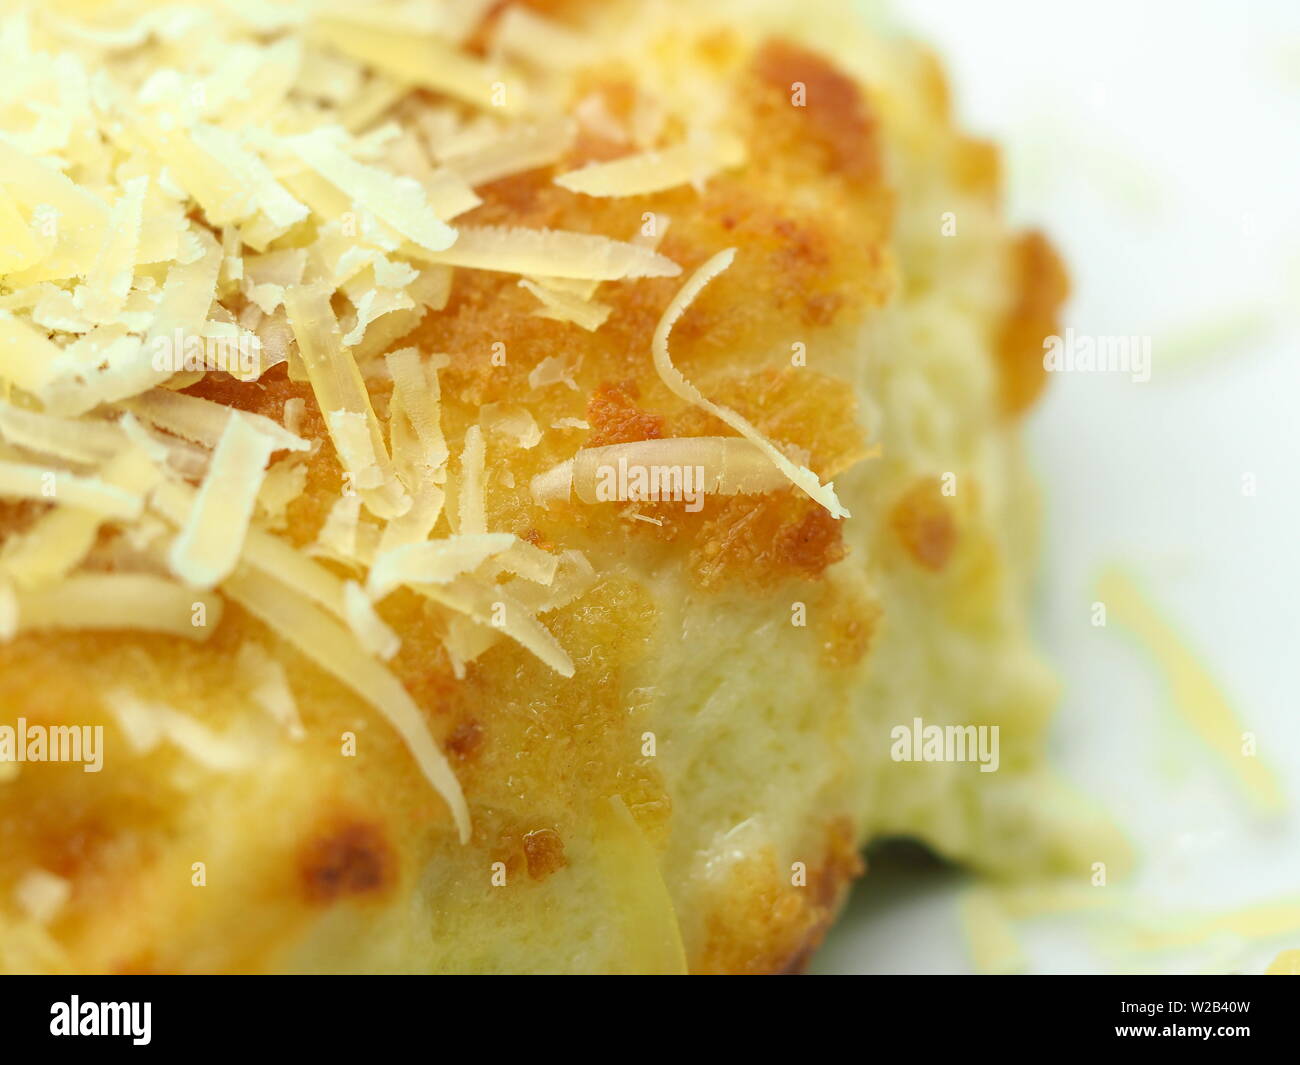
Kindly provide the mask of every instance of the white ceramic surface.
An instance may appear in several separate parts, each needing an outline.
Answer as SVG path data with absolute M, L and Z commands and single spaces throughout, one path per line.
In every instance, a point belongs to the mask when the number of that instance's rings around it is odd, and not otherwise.
M 1211 912 L 1300 895 L 1300 142 L 1300 5 L 1286 0 L 897 0 L 897 17 L 944 54 L 965 123 L 1003 142 L 1012 216 L 1048 229 L 1070 264 L 1076 291 L 1066 321 L 1081 333 L 1151 336 L 1154 368 L 1146 384 L 1115 375 L 1060 374 L 1026 427 L 1047 502 L 1037 629 L 1042 646 L 1063 680 L 1065 693 L 1053 735 L 1057 762 L 1069 777 L 1102 800 L 1134 840 L 1141 864 L 1127 887 L 1135 907 L 1157 914 Z M 1114 626 L 1093 628 L 1088 617 L 1098 572 L 1113 561 L 1126 566 L 1211 671 L 1283 780 L 1289 811 L 1271 822 L 1255 817 L 1220 762 L 1180 722 L 1155 662 Z M 958 908 L 967 879 L 959 872 L 886 869 L 865 879 L 813 965 L 813 972 L 972 972 Z M 1300 946 L 1300 929 L 1261 942 L 1218 933 L 1185 951 L 1136 955 L 1098 934 L 1099 922 L 1066 915 L 1020 925 L 1031 971 L 1260 972 L 1280 949 Z M 1245 474 L 1255 475 L 1256 495 L 1242 495 Z

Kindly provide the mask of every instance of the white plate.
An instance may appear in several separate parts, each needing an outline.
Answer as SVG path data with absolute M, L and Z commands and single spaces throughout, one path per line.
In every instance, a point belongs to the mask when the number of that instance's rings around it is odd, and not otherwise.
M 1004 144 L 1010 211 L 1017 222 L 1044 226 L 1068 259 L 1075 284 L 1066 322 L 1081 333 L 1151 336 L 1153 375 L 1145 384 L 1117 375 L 1060 374 L 1026 426 L 1048 504 L 1037 636 L 1066 685 L 1053 739 L 1059 766 L 1084 789 L 1101 798 L 1136 843 L 1141 865 L 1126 887 L 1154 913 L 1213 912 L 1300 896 L 1300 841 L 1296 813 L 1300 775 L 1300 125 L 1300 4 L 1167 1 L 911 0 L 897 14 L 944 55 L 964 124 Z M 1093 628 L 1088 615 L 1100 569 L 1117 561 L 1130 570 L 1218 681 L 1287 790 L 1288 813 L 1267 823 L 1253 816 L 1236 782 L 1177 717 L 1156 663 L 1115 627 Z M 816 972 L 973 972 L 957 908 L 967 879 L 956 871 L 887 871 L 865 878 L 812 968 Z M 1178 954 L 1132 954 L 1098 942 L 1096 923 L 1065 916 L 1020 925 L 1031 971 L 1261 971 L 1280 949 L 1300 946 L 1300 928 L 1261 942 L 1219 933 Z M 1254 475 L 1255 496 L 1243 495 L 1246 474 Z

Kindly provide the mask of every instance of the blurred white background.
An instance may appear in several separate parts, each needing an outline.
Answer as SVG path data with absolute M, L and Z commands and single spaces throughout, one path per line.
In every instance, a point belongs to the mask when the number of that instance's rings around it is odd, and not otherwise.
M 1152 377 L 1142 385 L 1115 374 L 1059 374 L 1026 426 L 1047 503 L 1037 634 L 1066 691 L 1054 733 L 1056 760 L 1068 777 L 1101 800 L 1132 838 L 1140 863 L 1126 889 L 1153 913 L 1211 913 L 1300 895 L 1300 3 L 1286 0 L 898 0 L 891 6 L 900 22 L 943 54 L 964 125 L 1003 144 L 1010 213 L 1017 222 L 1045 227 L 1070 265 L 1075 291 L 1064 322 L 1081 333 L 1152 336 Z M 1286 789 L 1288 813 L 1270 820 L 1254 815 L 1234 777 L 1180 720 L 1156 661 L 1115 624 L 1095 629 L 1088 618 L 1099 572 L 1112 562 L 1124 565 L 1213 675 Z M 968 880 L 957 871 L 885 868 L 862 880 L 846 913 L 814 963 L 813 972 L 974 972 L 958 908 Z M 1097 933 L 1099 921 L 1067 915 L 1019 924 L 1030 971 L 1261 972 L 1281 948 L 1300 948 L 1300 929 L 1259 941 L 1219 932 L 1177 953 L 1132 955 Z M 1247 473 L 1255 476 L 1256 495 L 1241 493 Z

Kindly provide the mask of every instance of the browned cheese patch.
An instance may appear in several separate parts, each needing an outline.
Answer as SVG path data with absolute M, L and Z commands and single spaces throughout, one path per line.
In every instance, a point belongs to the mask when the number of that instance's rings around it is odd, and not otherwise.
M 941 572 L 947 565 L 959 541 L 959 529 L 953 506 L 942 494 L 938 477 L 921 478 L 899 498 L 891 512 L 891 523 L 894 533 L 910 559 L 918 566 L 935 573 Z
M 1058 332 L 1058 311 L 1069 295 L 1069 278 L 1062 261 L 1046 237 L 1038 231 L 1031 231 L 1021 236 L 1012 249 L 1012 283 L 1014 296 L 995 341 L 1003 410 L 1009 415 L 1017 415 L 1030 406 L 1046 385 L 1046 371 L 1043 364 L 1043 338 Z
M 329 825 L 307 840 L 299 850 L 298 865 L 303 895 L 308 902 L 320 905 L 356 897 L 375 898 L 385 895 L 396 883 L 397 861 L 393 848 L 381 826 L 368 820 L 357 819 Z

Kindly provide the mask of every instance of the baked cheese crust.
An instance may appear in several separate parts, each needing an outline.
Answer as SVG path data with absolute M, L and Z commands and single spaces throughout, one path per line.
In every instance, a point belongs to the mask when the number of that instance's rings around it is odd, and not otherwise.
M 12 407 L 109 427 L 151 464 L 135 489 L 104 464 L 68 463 L 67 476 L 117 483 L 126 513 L 101 513 L 69 563 L 40 569 L 34 538 L 67 559 L 49 516 L 76 506 L 32 493 L 2 503 L 9 638 L 0 645 L 0 725 L 102 727 L 102 768 L 34 760 L 0 766 L 0 968 L 10 972 L 776 972 L 800 969 L 822 937 L 874 837 L 909 836 L 982 872 L 1023 878 L 1121 861 L 1122 843 L 1054 780 L 1044 754 L 1054 682 L 1029 643 L 1026 609 L 1036 507 L 1016 423 L 1043 385 L 1041 346 L 1069 286 L 1049 242 L 1002 219 L 997 150 L 956 127 L 940 65 L 927 50 L 832 3 L 432 2 L 352 11 L 309 2 L 305 21 L 250 4 L 174 6 L 170 23 L 143 4 L 58 4 L 31 14 L 25 53 L 8 58 L 42 92 L 42 55 L 103 72 L 113 91 L 69 112 L 72 133 L 6 135 L 7 150 L 62 173 L 113 215 L 92 249 L 64 245 L 0 277 L 5 320 L 64 350 L 86 332 L 48 308 L 65 294 L 92 328 L 155 339 L 169 281 L 219 261 L 200 319 L 257 336 L 270 363 L 254 374 L 186 370 L 67 407 L 55 386 L 0 361 Z M 765 489 L 684 500 L 586 500 L 563 466 L 590 448 L 652 464 L 654 441 L 720 437 Z M 1001 729 L 997 772 L 968 763 L 895 762 L 890 731 L 918 720 Z M 107 622 L 67 588 L 76 578 L 135 575 L 172 587 L 185 616 L 165 624 L 133 599 Z M 23 437 L 18 415 L 0 425 L 12 463 L 63 470 L 55 443 Z M 728 417 L 686 398 L 656 362 L 655 332 L 671 307 L 670 363 Z M 132 192 L 143 196 L 124 273 L 102 277 L 109 233 L 131 227 Z M 29 229 L 40 222 L 30 193 L 0 172 L 0 184 Z M 397 550 L 436 539 L 465 549 L 474 565 Z M 737 431 L 735 414 L 801 474 L 799 485 Z M 735 257 L 687 303 L 682 286 L 727 248 Z M 605 244 L 524 243 L 517 230 L 597 235 Z M 203 150 L 242 180 L 220 184 L 194 153 Z M 148 258 L 166 217 L 184 239 Z M 122 584 L 80 585 L 93 601 L 127 595 Z M 174 394 L 220 406 L 169 406 Z

